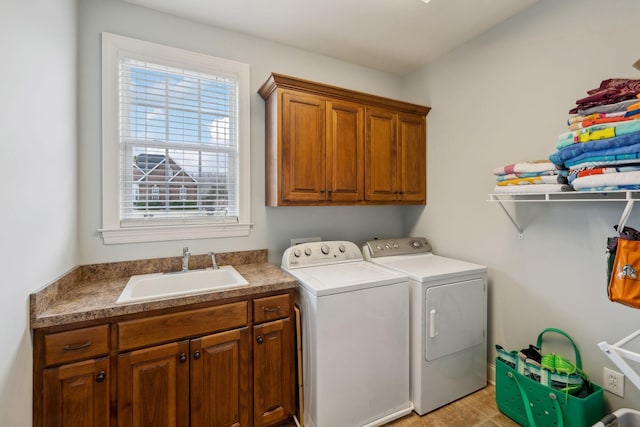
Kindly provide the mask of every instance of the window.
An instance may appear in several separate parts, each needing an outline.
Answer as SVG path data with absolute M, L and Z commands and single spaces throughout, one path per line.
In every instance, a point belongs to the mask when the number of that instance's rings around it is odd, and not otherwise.
M 105 243 L 118 243 L 218 237 L 245 236 L 250 230 L 249 159 L 249 65 L 111 34 L 103 33 L 103 226 L 101 230 Z

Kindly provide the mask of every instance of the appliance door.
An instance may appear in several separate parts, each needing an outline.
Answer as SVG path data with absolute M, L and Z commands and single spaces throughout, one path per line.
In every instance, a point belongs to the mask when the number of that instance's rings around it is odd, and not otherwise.
M 484 343 L 486 316 L 485 310 L 486 292 L 485 280 L 478 278 L 428 288 L 425 293 L 425 320 L 426 324 L 425 333 L 425 357 L 428 362 Z

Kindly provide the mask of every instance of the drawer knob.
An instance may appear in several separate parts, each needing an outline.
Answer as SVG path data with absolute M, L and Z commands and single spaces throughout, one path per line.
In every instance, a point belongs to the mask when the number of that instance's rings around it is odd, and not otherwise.
M 87 341 L 87 342 L 81 344 L 71 345 L 65 345 L 63 348 L 64 351 L 73 351 L 83 349 L 88 347 L 92 345 L 92 343 L 91 341 Z
M 193 358 L 196 360 L 200 359 L 201 355 L 200 351 L 195 351 L 193 355 Z
M 96 376 L 96 380 L 95 378 L 96 383 L 101 383 L 105 380 L 106 376 L 106 375 L 105 371 L 100 371 Z
M 263 308 L 264 312 L 271 313 L 275 312 L 279 312 L 281 307 L 282 306 L 278 306 L 274 308 L 264 307 Z
M 185 353 L 181 353 L 179 356 L 179 362 L 183 363 L 187 361 L 187 357 Z
M 256 340 L 258 344 L 262 344 L 263 342 L 263 338 L 260 334 L 256 339 Z

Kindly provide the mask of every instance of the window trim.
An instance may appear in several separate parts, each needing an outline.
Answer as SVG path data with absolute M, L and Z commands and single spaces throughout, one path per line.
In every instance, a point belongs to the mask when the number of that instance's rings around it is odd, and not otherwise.
M 98 230 L 102 235 L 105 244 L 133 243 L 190 239 L 248 236 L 251 226 L 250 217 L 250 88 L 249 65 L 208 55 L 103 32 L 102 37 L 102 218 L 102 228 Z M 148 225 L 122 226 L 120 216 L 120 172 L 119 109 L 119 59 L 121 54 L 150 62 L 208 73 L 223 72 L 236 75 L 239 81 L 238 96 L 238 152 L 239 160 L 238 183 L 239 199 L 238 223 L 210 222 L 187 223 L 179 219 L 175 219 L 175 224 L 167 225 L 152 224 Z M 113 173 L 115 167 L 118 173 Z

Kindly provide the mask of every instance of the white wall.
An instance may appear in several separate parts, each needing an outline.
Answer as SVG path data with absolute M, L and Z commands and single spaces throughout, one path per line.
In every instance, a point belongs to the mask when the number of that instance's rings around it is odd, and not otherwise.
M 3 276 L 0 303 L 0 340 L 4 346 L 0 356 L 0 426 L 31 426 L 32 353 L 27 295 L 76 265 L 77 180 L 76 166 L 76 0 L 37 0 L 31 1 L 9 0 L 3 2 L 0 18 L 0 50 L 3 56 L 0 84 L 0 157 L 3 178 L 0 223 L 4 225 L 0 246 Z
M 595 345 L 601 341 L 615 342 L 640 327 L 639 311 L 607 300 L 604 256 L 606 240 L 619 220 L 624 205 L 615 203 L 574 203 L 520 204 L 512 208 L 518 221 L 525 229 L 523 241 L 497 204 L 486 201 L 495 184 L 492 168 L 515 162 L 548 157 L 554 151 L 558 135 L 566 130 L 568 111 L 588 90 L 599 86 L 602 80 L 613 77 L 640 78 L 640 73 L 630 66 L 640 57 L 637 41 L 637 21 L 640 16 L 640 3 L 634 0 L 618 0 L 604 3 L 596 0 L 542 0 L 531 8 L 411 76 L 404 82 L 407 95 L 432 107 L 428 120 L 428 202 L 425 210 L 413 209 L 406 217 L 409 232 L 430 237 L 437 253 L 488 265 L 490 282 L 490 356 L 494 357 L 493 344 L 498 343 L 509 349 L 520 349 L 533 342 L 544 327 L 553 326 L 564 329 L 578 341 L 586 371 L 601 385 L 603 365 L 616 368 Z M 605 393 L 607 403 L 612 407 L 640 408 L 639 392 L 627 381 L 626 400 Z M 629 226 L 640 227 L 640 210 L 631 215 Z
M 277 264 L 291 237 L 321 236 L 323 240 L 344 239 L 362 242 L 373 237 L 373 232 L 386 236 L 402 234 L 402 207 L 266 208 L 264 204 L 264 102 L 256 92 L 265 81 L 272 71 L 398 99 L 400 92 L 400 79 L 391 75 L 254 38 L 214 28 L 114 0 L 87 0 L 79 3 L 79 65 L 80 79 L 79 102 L 80 210 L 81 214 L 79 231 L 80 259 L 81 264 L 180 255 L 182 246 L 188 244 L 192 253 L 203 253 L 212 250 L 217 252 L 265 248 L 269 249 L 270 261 Z M 251 89 L 251 152 L 252 198 L 251 220 L 255 224 L 249 237 L 211 240 L 178 241 L 161 243 L 105 246 L 96 230 L 101 228 L 101 162 L 100 35 L 102 31 L 110 32 L 244 62 L 250 65 Z

